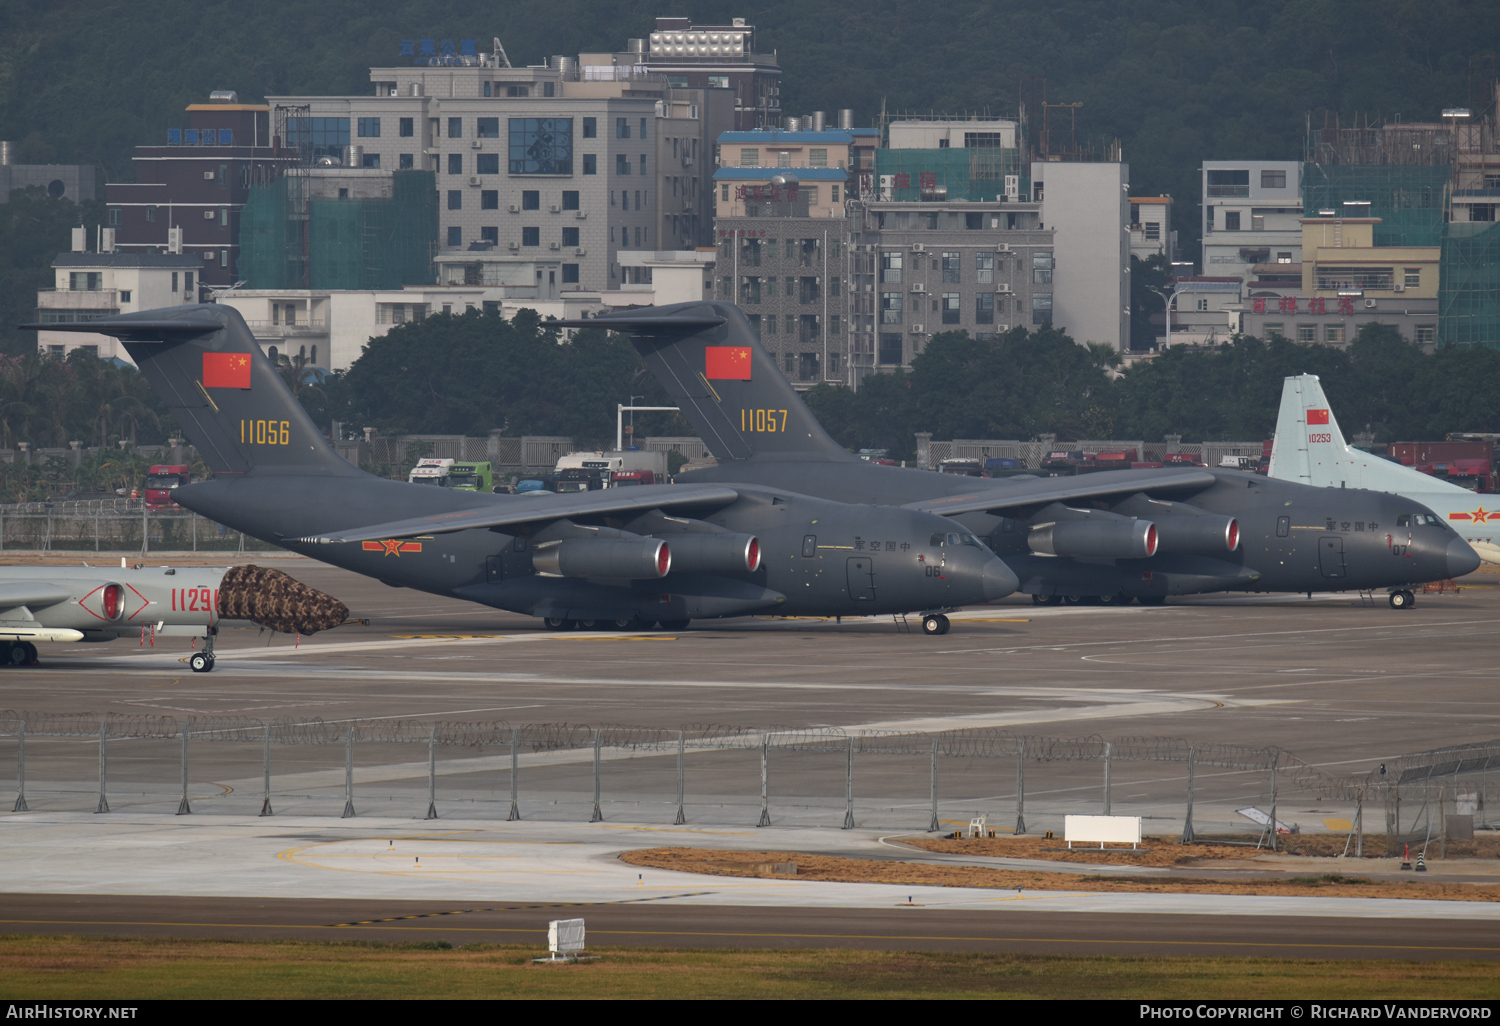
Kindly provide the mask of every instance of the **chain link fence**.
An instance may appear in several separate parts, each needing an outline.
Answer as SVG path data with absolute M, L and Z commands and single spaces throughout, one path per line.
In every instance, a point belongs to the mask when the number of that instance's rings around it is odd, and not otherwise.
M 278 547 L 177 507 L 151 509 L 139 500 L 120 499 L 54 503 L 0 504 L 0 551 L 149 553 L 154 551 L 239 553 L 281 551 Z
M 248 813 L 247 796 L 265 817 L 284 804 L 348 818 L 373 810 L 432 819 L 457 812 L 481 818 L 605 818 L 605 811 L 643 821 L 671 814 L 673 823 L 718 821 L 761 826 L 790 821 L 934 831 L 983 811 L 1002 833 L 1038 833 L 1067 814 L 1142 815 L 1152 832 L 1276 849 L 1297 812 L 1340 813 L 1345 854 L 1364 855 L 1364 839 L 1384 833 L 1383 855 L 1495 828 L 1487 816 L 1497 797 L 1488 773 L 1500 768 L 1500 740 L 1390 759 L 1365 777 L 1329 773 L 1280 748 L 1202 743 L 1167 737 L 1051 737 L 991 729 L 907 733 L 701 724 L 669 728 L 553 722 L 276 719 L 30 712 L 0 712 L 0 736 L 13 746 L 17 812 L 89 808 L 107 814 L 112 793 L 147 811 L 174 799 L 180 815 L 207 801 L 215 811 Z M 74 775 L 97 754 L 97 783 L 56 779 L 59 771 Z M 689 798 L 689 756 L 694 768 L 695 797 Z M 205 787 L 220 787 L 219 794 L 192 795 Z M 38 764 L 50 779 L 36 783 Z M 1335 808 L 1301 809 L 1310 802 Z

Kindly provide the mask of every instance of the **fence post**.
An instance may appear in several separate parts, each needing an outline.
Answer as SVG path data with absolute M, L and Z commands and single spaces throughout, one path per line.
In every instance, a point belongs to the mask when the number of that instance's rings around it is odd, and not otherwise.
M 435 762 L 436 728 L 434 723 L 430 728 L 429 745 L 429 806 L 425 818 L 430 819 L 439 818 L 435 806 Z
M 1185 818 L 1181 839 L 1181 844 L 1193 844 L 1196 840 L 1192 817 L 1194 797 L 1194 784 L 1196 757 L 1196 748 L 1188 747 L 1188 780 L 1187 803 Z
M 854 828 L 852 773 L 855 738 L 852 736 L 847 739 L 846 770 L 846 813 L 842 829 L 850 829 Z
M 95 550 L 97 554 L 100 550 L 100 518 L 98 510 L 96 509 L 94 517 Z
M 594 733 L 593 754 L 593 774 L 594 796 L 593 809 L 590 822 L 599 822 L 603 819 L 600 807 L 600 765 L 601 731 L 596 729 Z
M 1273 853 L 1278 850 L 1277 822 L 1277 802 L 1278 798 L 1277 783 L 1277 769 L 1279 761 L 1279 749 L 1273 753 L 1273 763 L 1271 769 L 1271 812 L 1270 835 L 1270 848 Z
M 519 727 L 513 727 L 511 743 L 511 770 L 510 777 L 511 805 L 507 821 L 513 821 L 520 820 L 518 805 L 518 755 Z
M 26 723 L 23 717 L 20 722 L 18 737 L 17 796 L 12 812 L 29 812 L 25 797 L 25 747 Z
M 188 792 L 189 788 L 189 727 L 185 724 L 182 731 L 181 764 L 182 794 L 177 815 L 191 814 Z
M 108 805 L 106 795 L 108 722 L 101 719 L 99 731 L 99 796 L 96 814 L 107 813 L 111 810 Z
M 263 817 L 273 815 L 271 800 L 271 736 L 272 726 L 268 722 L 264 727 L 263 754 L 264 792 L 262 809 L 259 815 Z
M 346 729 L 346 804 L 341 818 L 353 818 L 356 814 L 352 801 L 353 789 L 353 726 L 351 722 Z
M 196 529 L 197 515 L 194 513 L 190 515 L 192 543 L 192 551 L 196 553 L 197 549 L 197 534 Z
M 685 825 L 684 799 L 685 795 L 685 732 L 679 729 L 679 741 L 677 757 L 677 810 L 673 825 Z
M 0 512 L 0 551 L 3 551 L 4 539 L 4 517 L 3 512 Z
M 768 757 L 769 735 L 763 735 L 761 757 L 761 812 L 757 827 L 769 826 L 771 822 L 768 805 Z
M 1111 779 L 1112 757 L 1112 743 L 1106 741 L 1104 751 L 1103 805 L 1103 815 L 1107 816 L 1111 815 Z
M 149 510 L 143 497 L 142 499 L 142 527 L 143 531 L 142 550 L 142 554 L 149 554 Z
M 931 761 L 931 816 L 928 832 L 935 832 L 939 830 L 938 813 L 938 743 L 935 737 L 932 742 Z
M 1024 773 L 1026 741 L 1022 739 L 1018 750 L 1017 773 L 1017 788 L 1016 825 L 1014 833 L 1018 835 L 1026 833 L 1024 818 L 1024 804 L 1025 784 Z
M 1355 822 L 1355 853 L 1357 858 L 1362 857 L 1362 837 L 1363 829 L 1362 824 L 1364 788 L 1360 788 L 1357 794 L 1357 798 Z

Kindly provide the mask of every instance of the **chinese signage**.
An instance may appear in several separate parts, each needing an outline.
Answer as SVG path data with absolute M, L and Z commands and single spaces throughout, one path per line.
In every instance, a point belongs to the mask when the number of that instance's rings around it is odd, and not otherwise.
M 935 172 L 919 172 L 916 176 L 919 188 L 923 190 L 931 190 L 936 188 L 936 180 L 937 176 Z M 904 172 L 892 174 L 892 186 L 896 189 L 908 189 L 912 187 L 912 174 Z
M 416 65 L 441 65 L 451 63 L 456 64 L 461 63 L 462 58 L 477 58 L 477 44 L 475 39 L 460 39 L 457 46 L 452 39 L 439 40 L 427 38 L 425 39 L 404 39 L 400 41 L 398 56 L 412 56 Z
M 735 201 L 796 201 L 799 193 L 799 186 L 795 183 L 790 183 L 784 186 L 774 184 L 768 185 L 746 185 L 736 186 L 734 193 Z
M 1276 313 L 1293 314 L 1304 313 L 1313 314 L 1326 314 L 1330 312 L 1327 308 L 1325 298 L 1319 297 L 1303 300 L 1298 297 L 1280 297 L 1276 299 L 1277 306 Z M 1353 297 L 1338 297 L 1336 312 L 1341 315 L 1353 315 L 1355 311 Z M 1268 313 L 1268 298 L 1255 296 L 1252 300 L 1252 313 Z M 1307 302 L 1307 307 L 1305 311 L 1298 307 L 1301 302 Z

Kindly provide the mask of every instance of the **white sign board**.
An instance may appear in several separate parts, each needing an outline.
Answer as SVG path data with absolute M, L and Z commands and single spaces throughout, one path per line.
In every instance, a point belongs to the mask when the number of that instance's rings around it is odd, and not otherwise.
M 1255 807 L 1248 807 L 1237 810 L 1238 814 L 1264 827 L 1270 824 L 1271 820 L 1270 815 Z M 1276 828 L 1278 834 L 1291 834 L 1299 832 L 1295 827 L 1288 827 L 1285 822 L 1278 820 Z
M 549 922 L 549 935 L 548 946 L 553 955 L 583 951 L 585 947 L 585 919 L 558 920 Z
M 1066 815 L 1065 820 L 1065 840 L 1070 848 L 1075 841 L 1082 843 L 1098 843 L 1101 848 L 1107 843 L 1129 843 L 1136 847 L 1141 841 L 1141 817 L 1111 816 L 1090 816 Z

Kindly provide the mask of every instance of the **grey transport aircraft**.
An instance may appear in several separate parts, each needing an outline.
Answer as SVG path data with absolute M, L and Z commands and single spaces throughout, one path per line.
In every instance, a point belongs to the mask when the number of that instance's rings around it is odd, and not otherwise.
M 1392 494 L 1304 486 L 1237 471 L 1202 468 L 1106 471 L 1077 477 L 987 480 L 883 466 L 861 460 L 830 439 L 758 340 L 744 314 L 733 303 L 703 302 L 630 310 L 561 325 L 628 331 L 649 369 L 675 400 L 718 460 L 717 466 L 679 475 L 678 481 L 734 487 L 786 487 L 830 499 L 940 513 L 961 523 L 1006 561 L 1037 604 L 1084 601 L 1162 603 L 1168 595 L 1229 591 L 1300 592 L 1386 589 L 1401 597 L 1392 607 L 1410 606 L 1412 585 L 1467 574 L 1481 563 L 1470 545 L 1448 528 L 1413 531 L 1414 515 L 1432 516 L 1421 504 Z
M 500 495 L 418 487 L 371 476 L 338 457 L 265 357 L 239 313 L 228 307 L 205 303 L 44 327 L 118 337 L 212 471 L 212 479 L 174 490 L 177 503 L 237 530 L 395 586 L 455 597 L 542 618 L 548 627 L 683 628 L 692 619 L 754 614 L 823 616 L 922 613 L 925 634 L 947 633 L 945 610 L 996 600 L 1013 592 L 1019 582 L 1007 566 L 962 527 L 938 514 L 886 506 L 856 506 L 771 485 L 656 485 L 542 497 Z M 704 327 L 720 323 L 718 315 L 694 322 Z

